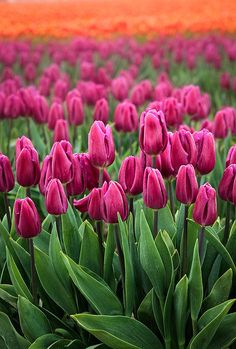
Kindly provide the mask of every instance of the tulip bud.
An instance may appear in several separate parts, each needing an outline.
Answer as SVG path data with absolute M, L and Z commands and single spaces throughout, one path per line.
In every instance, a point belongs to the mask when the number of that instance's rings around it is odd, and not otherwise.
M 90 160 L 92 164 L 96 167 L 102 168 L 107 167 L 112 164 L 115 158 L 115 148 L 112 134 L 112 130 L 109 125 L 105 126 L 102 121 L 95 121 L 91 127 L 88 137 L 88 151 Z
M 196 144 L 197 150 L 197 160 L 196 167 L 200 174 L 207 174 L 213 170 L 215 166 L 216 160 L 215 142 L 214 137 L 212 133 L 205 129 L 201 130 L 203 131 L 195 132 L 193 135 Z
M 69 124 L 77 126 L 80 125 L 82 125 L 84 120 L 84 115 L 82 99 L 79 97 L 70 97 L 72 98 L 67 98 L 66 102 L 68 114 L 68 118 Z
M 163 100 L 162 110 L 163 110 L 165 116 L 166 124 L 169 126 L 174 126 L 179 125 L 182 123 L 183 113 L 182 105 L 176 99 L 172 97 L 170 97 Z
M 190 115 L 194 115 L 197 114 L 198 110 L 198 104 L 200 97 L 201 99 L 201 94 L 199 86 L 189 85 L 190 86 L 185 86 L 182 91 L 182 102 L 185 112 Z
M 150 155 L 145 154 L 142 150 L 140 154 L 140 159 L 143 170 L 147 167 L 152 167 L 153 165 L 153 157 Z M 161 157 L 160 155 L 156 155 L 155 158 L 155 168 L 159 169 L 160 171 L 161 167 Z
M 57 120 L 62 119 L 64 119 L 64 112 L 62 104 L 57 102 L 53 102 L 51 106 L 48 115 L 48 126 L 50 130 L 54 130 L 54 129 L 56 125 Z
M 215 137 L 218 138 L 222 139 L 227 137 L 229 129 L 228 124 L 226 118 L 226 114 L 224 109 L 221 110 L 217 112 L 213 121 L 213 132 Z
M 46 98 L 40 95 L 36 95 L 34 99 L 33 116 L 36 122 L 41 124 L 42 123 L 46 123 L 48 119 L 49 108 L 48 105 Z
M 127 79 L 124 77 L 121 76 L 116 78 L 112 81 L 111 90 L 113 95 L 115 99 L 119 100 L 117 101 L 122 101 L 128 97 L 128 91 L 129 89 Z
M 12 170 L 10 161 L 8 157 L 2 154 L 0 154 L 0 192 L 7 192 L 11 191 L 14 187 L 15 183 L 13 171 Z
M 227 72 L 223 72 L 220 77 L 220 84 L 222 89 L 229 90 L 231 86 L 231 82 L 230 79 L 231 81 L 230 74 Z
M 103 216 L 101 208 L 102 202 L 102 189 L 100 188 L 94 188 L 89 194 L 89 195 L 79 200 L 74 200 L 74 204 L 75 208 L 79 210 L 81 212 L 88 212 L 89 215 L 91 219 L 98 220 L 102 220 Z
M 115 110 L 114 117 L 115 127 L 118 132 L 120 131 L 127 132 L 133 132 L 137 131 L 138 127 L 138 114 L 135 106 L 133 103 L 126 101 L 123 102 L 118 104 Z
M 73 160 L 74 174 L 73 180 L 69 183 L 67 185 L 66 190 L 67 188 L 67 193 L 69 196 L 73 196 L 82 194 L 85 191 L 87 182 L 86 173 L 85 169 L 84 168 L 84 160 L 83 154 L 73 154 L 74 162 Z
M 68 201 L 62 184 L 59 179 L 55 178 L 48 183 L 45 194 L 45 201 L 47 212 L 53 215 L 60 215 L 66 213 L 66 212 L 68 208 Z
M 95 120 L 99 120 L 102 121 L 105 125 L 108 121 L 109 117 L 109 106 L 107 100 L 104 98 L 97 100 L 94 110 L 93 117 L 94 122 Z
M 200 130 L 207 129 L 208 131 L 213 133 L 213 122 L 207 119 L 208 120 L 205 120 L 201 123 Z
M 143 196 L 144 204 L 148 207 L 154 209 L 160 209 L 166 206 L 167 202 L 167 195 L 165 186 L 164 181 L 160 172 L 158 169 L 154 169 L 150 167 L 147 167 L 144 172 L 143 187 Z
M 44 158 L 42 165 L 42 167 L 39 184 L 39 189 L 42 195 L 45 195 L 46 189 L 48 184 L 52 178 L 52 156 L 48 155 Z
M 231 164 L 224 170 L 222 178 L 219 184 L 219 188 L 218 189 L 219 195 L 223 200 L 233 202 L 236 206 L 236 164 Z
M 175 176 L 176 172 L 173 167 L 171 159 L 172 147 L 172 140 L 173 134 L 170 132 L 168 132 L 168 141 L 166 149 L 160 154 L 160 167 L 156 166 L 161 172 L 162 176 L 167 179 L 168 179 L 173 176 Z
M 30 148 L 34 148 L 34 147 L 30 139 L 25 136 L 21 136 L 23 137 L 17 139 L 16 143 L 15 152 L 15 159 L 17 160 L 18 157 L 23 148 L 27 147 Z
M 130 156 L 129 155 L 122 163 L 119 172 L 119 182 L 121 185 L 124 191 L 127 195 L 135 196 L 141 193 L 143 189 L 143 168 L 141 162 L 141 161 L 138 157 Z
M 195 202 L 198 192 L 198 183 L 196 177 L 194 168 L 192 165 L 188 164 L 189 165 L 182 165 L 179 169 L 177 176 L 176 183 L 176 196 L 177 200 L 186 205 L 189 205 Z
M 18 199 L 15 201 L 14 208 L 14 215 L 16 231 L 21 237 L 26 238 L 32 238 L 36 236 L 40 233 L 41 229 L 41 224 L 39 215 L 34 203 L 31 199 L 27 197 L 28 198 L 22 199 Z
M 55 142 L 59 142 L 63 140 L 68 141 L 69 141 L 69 132 L 67 120 L 59 119 L 61 120 L 57 120 L 55 127 L 53 140 L 54 144 Z
M 162 111 L 157 111 L 153 109 L 149 110 L 149 109 L 142 113 L 140 121 L 140 128 L 139 141 L 141 149 L 148 155 L 157 155 L 164 151 L 167 145 L 168 139 L 168 135 L 164 115 Z
M 118 214 L 120 214 L 121 218 L 123 221 L 127 219 L 128 215 L 128 204 L 127 199 L 123 190 L 122 186 L 118 183 L 114 181 L 110 181 L 109 183 L 105 182 L 104 183 L 102 187 L 102 195 L 101 193 L 102 198 L 101 209 L 103 218 L 106 223 L 117 223 L 118 221 Z
M 130 95 L 130 99 L 133 104 L 138 107 L 145 103 L 145 93 L 143 87 L 142 88 L 141 84 L 136 84 L 131 91 Z
M 22 150 L 18 153 L 19 150 L 17 145 L 16 150 L 17 148 L 16 153 L 17 153 L 16 158 L 16 175 L 17 181 L 20 185 L 24 187 L 29 187 L 34 186 L 39 183 L 40 175 L 40 168 L 38 154 L 36 150 L 32 147 L 27 145 L 22 148 Z M 19 144 L 22 141 L 18 140 Z
M 232 164 L 236 164 L 236 145 L 233 145 L 229 150 L 226 160 L 226 167 L 227 167 Z
M 193 213 L 193 219 L 199 224 L 203 226 L 208 226 L 213 225 L 215 221 L 217 218 L 217 208 L 216 193 L 215 189 L 211 187 L 210 183 L 206 183 L 200 187 L 194 206 Z
M 72 180 L 74 175 L 73 162 L 72 146 L 71 145 L 68 141 L 62 141 L 58 142 L 54 143 L 54 144 L 51 150 L 50 154 L 52 157 L 52 178 L 56 178 L 60 180 L 63 184 L 68 183 Z
M 83 169 L 84 175 L 86 179 L 86 183 L 87 187 L 88 190 L 92 190 L 93 188 L 98 187 L 99 183 L 99 169 L 93 166 L 91 162 L 88 154 L 84 153 L 85 154 L 80 154 L 83 165 Z M 103 183 L 104 181 L 109 182 L 110 180 L 110 178 L 108 173 L 105 168 L 103 172 Z
M 197 157 L 197 150 L 195 142 L 193 137 L 191 133 L 190 132 L 183 129 L 179 130 L 181 131 L 176 131 L 173 135 L 172 139 L 171 160 L 173 167 L 177 172 L 181 165 L 191 164 L 194 166 L 196 165 Z
M 19 117 L 21 114 L 23 109 L 23 105 L 18 95 L 10 94 L 12 95 L 7 96 L 5 100 L 4 111 L 4 115 L 5 117 L 13 119 Z

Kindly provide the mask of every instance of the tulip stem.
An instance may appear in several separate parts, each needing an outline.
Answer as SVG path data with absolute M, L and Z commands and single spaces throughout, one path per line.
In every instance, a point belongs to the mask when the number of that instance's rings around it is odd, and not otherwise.
M 115 238 L 116 244 L 119 260 L 121 271 L 121 277 L 123 293 L 123 297 L 124 299 L 125 289 L 125 274 L 124 257 L 123 252 L 121 246 L 119 235 L 118 226 L 119 225 L 115 224 Z
M 56 223 L 57 232 L 59 241 L 60 241 L 61 246 L 62 248 L 62 236 L 61 221 L 61 216 L 59 215 L 55 217 Z
M 103 178 L 104 170 L 103 168 L 99 168 L 99 183 L 98 184 L 99 188 L 102 187 L 103 182 Z
M 35 264 L 34 247 L 33 240 L 34 239 L 30 238 L 28 240 L 30 256 L 31 258 L 31 287 L 33 299 L 33 302 L 36 306 L 37 304 L 37 290 L 36 275 Z
M 26 119 L 27 126 L 27 130 L 28 138 L 31 139 L 31 135 L 30 124 L 30 120 L 28 116 Z
M 187 257 L 187 252 L 188 245 L 187 247 L 188 241 L 188 219 L 188 205 L 185 205 L 184 216 L 184 225 L 183 238 L 182 255 L 182 270 L 181 275 L 184 276 L 187 272 L 188 268 Z
M 77 126 L 76 125 L 72 125 L 74 126 L 73 129 L 73 136 L 72 143 L 75 148 L 75 146 L 78 134 L 77 131 Z
M 30 198 L 31 198 L 31 191 L 30 187 L 27 187 L 26 190 L 26 196 Z
M 202 226 L 199 233 L 199 252 L 200 260 L 202 263 L 203 255 L 204 239 L 205 233 L 205 228 L 206 227 Z
M 96 223 L 96 227 L 98 238 L 99 247 L 100 257 L 100 263 L 101 275 L 103 275 L 104 256 L 103 242 L 102 225 L 102 221 L 97 221 Z
M 8 197 L 6 192 L 3 193 L 4 201 L 5 210 L 7 217 L 8 227 L 10 233 L 11 227 L 11 217 L 9 207 L 9 202 Z
M 155 239 L 158 233 L 158 210 L 154 210 L 153 225 L 153 235 L 154 239 Z
M 174 222 L 175 220 L 175 205 L 174 198 L 173 183 L 172 181 L 168 181 L 169 191 L 170 204 L 170 208 L 173 218 Z
M 226 244 L 228 240 L 229 236 L 230 224 L 230 212 L 231 206 L 229 201 L 227 202 L 226 211 L 225 225 L 224 234 L 223 243 Z
M 156 166 L 156 156 L 154 156 L 156 155 L 152 156 L 152 168 L 154 168 L 155 170 Z
M 135 228 L 135 221 L 134 206 L 134 198 L 132 197 L 131 196 L 129 200 L 130 204 L 130 208 L 129 206 L 130 212 L 132 214 L 133 222 L 133 230 L 134 238 L 136 241 Z

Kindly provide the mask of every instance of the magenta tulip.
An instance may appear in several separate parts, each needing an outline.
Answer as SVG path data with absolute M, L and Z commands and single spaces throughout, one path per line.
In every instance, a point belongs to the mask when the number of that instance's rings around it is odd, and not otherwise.
M 167 203 L 167 194 L 165 186 L 164 181 L 160 172 L 158 169 L 154 169 L 150 167 L 147 167 L 144 172 L 143 187 L 143 196 L 144 204 L 148 207 L 156 210 L 165 207 Z
M 45 203 L 48 214 L 49 213 L 53 215 L 58 215 L 65 214 L 68 208 L 68 201 L 62 184 L 59 179 L 54 178 L 50 181 L 46 189 L 45 196 Z
M 215 189 L 211 187 L 210 183 L 206 183 L 200 187 L 194 206 L 193 213 L 193 219 L 199 224 L 204 227 L 207 226 L 213 225 L 217 218 L 217 208 L 216 193 Z
M 9 158 L 6 156 L 2 154 L 0 154 L 0 192 L 8 192 L 10 191 L 14 188 L 15 182 L 14 176 Z
M 124 191 L 127 195 L 133 196 L 137 195 L 141 193 L 143 189 L 143 170 L 144 172 L 140 158 L 132 156 L 128 156 L 122 163 L 119 172 L 119 182 L 121 185 Z
M 18 199 L 15 201 L 14 208 L 14 213 L 15 225 L 17 234 L 24 238 L 32 238 L 36 236 L 40 233 L 41 229 L 41 223 L 39 215 L 34 203 L 31 199 L 27 197 L 28 198 L 22 199 Z
M 74 173 L 73 162 L 72 145 L 68 142 L 63 140 L 63 141 L 58 142 L 54 143 L 54 144 L 51 150 L 50 154 L 52 157 L 52 178 L 56 178 L 60 180 L 63 184 L 65 183 L 69 183 L 73 179 Z
M 203 174 L 207 174 L 213 170 L 215 166 L 216 161 L 216 157 L 215 142 L 214 137 L 212 133 L 205 129 L 201 130 L 203 131 L 195 132 L 193 135 L 196 144 L 197 150 L 197 160 L 196 167 L 200 174 L 205 175 Z
M 179 169 L 176 180 L 176 196 L 177 200 L 186 205 L 189 205 L 195 202 L 198 192 L 198 184 L 194 168 L 192 165 L 188 164 L 189 165 L 182 165 Z

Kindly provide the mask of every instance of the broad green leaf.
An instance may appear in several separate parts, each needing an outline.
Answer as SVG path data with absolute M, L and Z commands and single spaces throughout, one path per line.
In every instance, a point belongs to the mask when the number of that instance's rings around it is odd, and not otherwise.
M 14 286 L 6 284 L 0 284 L 0 298 L 11 305 L 11 306 L 16 307 L 17 301 L 17 296 L 15 291 Z
M 132 314 L 135 297 L 135 293 L 134 274 L 133 267 L 131 257 L 128 240 L 127 223 L 122 221 L 119 215 L 119 224 L 121 240 L 122 249 L 124 257 L 125 269 L 125 315 L 130 316 Z
M 176 227 L 172 214 L 168 205 L 167 206 L 159 210 L 158 211 L 158 229 L 160 230 L 164 230 L 168 231 L 168 234 L 173 238 L 176 233 Z
M 67 349 L 65 348 L 71 349 L 75 349 L 84 348 L 84 345 L 78 340 L 60 339 L 59 339 L 48 347 L 48 349 Z
M 182 234 L 184 226 L 184 217 L 185 205 L 183 204 L 181 204 L 179 209 L 177 213 L 176 224 L 176 244 L 178 249 L 180 249 L 181 239 L 182 238 Z
M 8 316 L 4 313 L 0 312 L 0 337 L 3 338 L 6 345 L 8 349 L 27 349 L 29 346 L 29 342 L 24 338 L 17 333 L 12 324 Z
M 108 231 L 107 238 L 105 244 L 104 264 L 104 276 L 103 276 L 106 283 L 113 289 L 114 284 L 115 282 L 114 277 L 113 264 L 113 260 L 115 248 L 114 226 L 111 223 L 108 227 Z
M 76 312 L 76 306 L 75 301 L 72 297 L 68 296 L 68 291 L 61 282 L 56 275 L 52 264 L 48 255 L 36 248 L 35 251 L 35 256 L 36 268 L 39 279 L 44 289 L 49 296 L 58 305 L 68 314 L 72 314 Z
M 38 338 L 30 345 L 29 349 L 46 349 L 53 343 L 54 343 L 60 339 L 61 339 L 61 337 L 55 334 L 47 334 Z
M 140 224 L 141 232 L 139 244 L 140 254 L 140 259 L 142 266 L 144 270 L 148 276 L 159 298 L 163 301 L 165 290 L 164 292 L 165 286 L 165 269 L 162 260 L 158 251 L 154 240 L 149 226 L 146 219 L 143 211 L 141 211 L 141 219 Z
M 236 300 L 229 300 L 217 306 L 206 311 L 199 320 L 198 323 L 199 328 L 201 329 L 199 333 L 194 337 L 189 346 L 189 349 L 209 349 L 208 345 L 211 341 L 217 330 L 225 316 L 228 312 L 232 306 L 235 301 Z
M 232 269 L 230 269 L 224 273 L 216 282 L 213 287 L 210 293 L 203 303 L 203 306 L 205 310 L 213 307 L 227 300 L 229 296 L 232 285 L 232 278 L 233 276 Z
M 153 290 L 152 288 L 146 295 L 142 301 L 137 312 L 139 322 L 140 321 L 150 328 L 154 327 L 155 318 L 154 317 L 152 303 L 152 294 Z
M 179 348 L 183 348 L 185 344 L 185 337 L 186 325 L 188 314 L 188 279 L 186 275 L 184 275 L 181 280 L 177 283 L 174 294 L 174 299 L 175 323 L 178 342 Z
M 108 316 L 100 315 L 78 314 L 71 317 L 82 327 L 92 334 L 102 342 L 112 348 L 117 349 L 142 349 L 140 348 L 151 349 L 155 348 L 158 349 L 164 348 L 158 338 L 154 335 L 152 331 L 150 330 L 140 322 L 134 319 L 124 316 Z
M 21 328 L 26 338 L 31 342 L 35 341 L 37 338 L 45 334 L 53 332 L 52 331 L 52 330 L 49 322 L 43 312 L 37 307 L 30 302 L 25 298 L 19 296 L 18 303 L 18 309 L 20 321 Z
M 233 313 L 227 314 L 223 319 L 214 336 L 208 347 L 208 349 L 224 349 L 229 348 L 232 343 L 235 342 L 236 338 L 236 314 L 235 312 Z
M 191 318 L 195 321 L 197 320 L 201 307 L 203 299 L 203 287 L 202 280 L 201 267 L 198 249 L 198 239 L 195 244 L 193 255 L 193 258 L 190 272 L 189 277 L 189 290 L 190 304 Z
M 77 264 L 70 258 L 63 254 L 64 261 L 69 273 L 72 280 L 76 286 L 87 300 L 95 311 L 100 314 L 122 314 L 123 312 L 122 306 L 120 302 L 116 296 L 109 287 L 109 286 L 101 282 L 90 274 L 86 272 L 85 268 Z

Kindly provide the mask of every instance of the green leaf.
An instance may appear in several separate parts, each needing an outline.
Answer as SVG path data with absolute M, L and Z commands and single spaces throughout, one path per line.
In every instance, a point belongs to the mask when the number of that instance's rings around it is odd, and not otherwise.
M 74 299 L 68 295 L 68 291 L 61 282 L 56 275 L 52 264 L 48 255 L 36 248 L 35 251 L 35 256 L 36 268 L 39 279 L 44 289 L 49 296 L 58 305 L 68 314 L 72 314 L 76 312 L 76 305 Z
M 202 280 L 201 267 L 198 249 L 198 239 L 195 244 L 192 263 L 189 278 L 189 289 L 190 303 L 191 317 L 195 322 L 197 319 L 201 308 L 203 297 L 203 287 Z
M 235 301 L 236 300 L 229 300 L 217 306 L 206 311 L 198 321 L 198 325 L 201 330 L 193 339 L 189 346 L 189 349 L 209 349 L 209 347 L 208 346 L 216 332 L 221 323 L 223 319 L 230 309 Z
M 14 260 L 10 254 L 8 250 L 7 251 L 7 261 L 8 269 L 12 283 L 17 293 L 22 296 L 30 300 L 31 301 L 33 300 L 32 296 L 19 271 Z
M 84 296 L 90 304 L 94 310 L 100 314 L 122 314 L 123 310 L 120 302 L 116 296 L 109 287 L 109 286 L 104 283 L 100 282 L 98 278 L 96 278 L 90 273 L 86 272 L 85 268 L 77 264 L 70 258 L 63 254 L 64 261 L 69 273 L 72 280 L 76 286 Z
M 209 242 L 209 243 L 213 245 L 217 251 L 221 256 L 227 264 L 232 270 L 235 275 L 236 273 L 236 267 L 228 251 L 227 250 L 217 237 L 213 234 L 211 230 L 207 227 L 205 230 L 205 234 L 206 238 Z
M 113 265 L 113 260 L 115 248 L 114 228 L 115 227 L 111 224 L 109 225 L 108 226 L 108 233 L 107 238 L 105 244 L 104 264 L 104 275 L 103 277 L 106 283 L 113 289 L 114 284 L 115 282 L 114 278 Z
M 137 312 L 138 318 L 138 320 L 145 324 L 148 328 L 154 327 L 153 325 L 155 322 L 155 320 L 153 312 L 152 301 L 152 297 L 153 289 L 146 294 L 139 307 Z
M 55 334 L 47 334 L 38 338 L 30 345 L 29 349 L 46 349 L 53 343 L 60 339 L 61 339 L 61 337 Z
M 11 305 L 11 306 L 16 307 L 17 301 L 17 296 L 15 291 L 14 286 L 6 284 L 0 284 L 0 298 Z
M 130 252 L 128 240 L 127 223 L 122 221 L 119 215 L 119 224 L 121 240 L 122 249 L 124 257 L 125 269 L 125 315 L 130 316 L 132 314 L 135 297 L 135 291 L 134 276 L 133 267 L 131 259 L 131 254 Z
M 236 340 L 236 314 L 235 312 L 233 313 L 227 314 L 223 319 L 214 336 L 208 347 L 208 349 L 224 349 L 229 348 L 232 343 Z
M 84 345 L 78 340 L 60 339 L 59 340 L 51 344 L 48 348 L 49 349 L 67 349 L 65 348 L 71 349 L 75 349 L 84 348 Z
M 62 224 L 62 230 L 63 240 L 65 248 L 67 255 L 71 257 L 75 262 L 79 262 L 79 255 L 81 240 L 79 233 L 77 222 L 72 208 L 70 204 L 69 203 L 67 213 L 61 216 Z
M 91 225 L 89 222 L 85 221 L 86 222 L 82 223 L 84 225 L 83 236 L 81 246 L 79 262 L 80 265 L 85 267 L 89 269 L 98 274 L 100 274 L 100 263 L 99 265 L 100 256 L 98 238 Z
M 177 213 L 176 226 L 176 244 L 178 249 L 180 249 L 181 239 L 182 238 L 182 234 L 184 226 L 184 219 L 185 205 L 183 204 L 181 204 L 179 209 Z
M 124 316 L 109 316 L 99 315 L 79 314 L 71 317 L 82 327 L 92 334 L 102 342 L 110 347 L 114 349 L 139 349 L 143 348 L 148 349 L 162 349 L 163 347 L 161 343 L 157 337 L 145 326 L 140 322 L 134 319 Z
M 158 210 L 158 229 L 160 230 L 164 230 L 168 231 L 168 234 L 173 238 L 176 233 L 176 227 L 172 214 L 168 205 L 167 206 L 163 208 Z
M 143 211 L 141 211 L 141 222 L 140 220 L 141 234 L 139 243 L 140 255 L 140 259 L 142 266 L 144 270 L 148 276 L 159 298 L 163 301 L 165 292 L 165 269 L 162 260 L 158 251 L 154 240 L 149 226 L 147 222 Z
M 174 294 L 174 303 L 175 319 L 175 323 L 178 342 L 179 348 L 183 348 L 185 344 L 185 335 L 186 325 L 188 314 L 188 279 L 186 275 L 184 275 L 181 280 L 177 283 Z
M 21 328 L 26 338 L 31 342 L 35 341 L 37 338 L 45 334 L 50 333 L 52 332 L 50 324 L 43 312 L 37 307 L 30 302 L 25 298 L 19 296 L 18 303 L 18 309 L 20 321 Z
M 229 296 L 232 285 L 232 278 L 233 276 L 232 269 L 230 269 L 224 273 L 216 282 L 207 298 L 204 300 L 203 305 L 204 309 L 206 310 L 215 306 L 227 300 Z
M 4 313 L 0 312 L 0 337 L 3 338 L 7 348 L 12 349 L 27 349 L 29 346 L 29 342 L 24 338 L 18 334 L 12 325 L 12 324 L 8 316 Z

